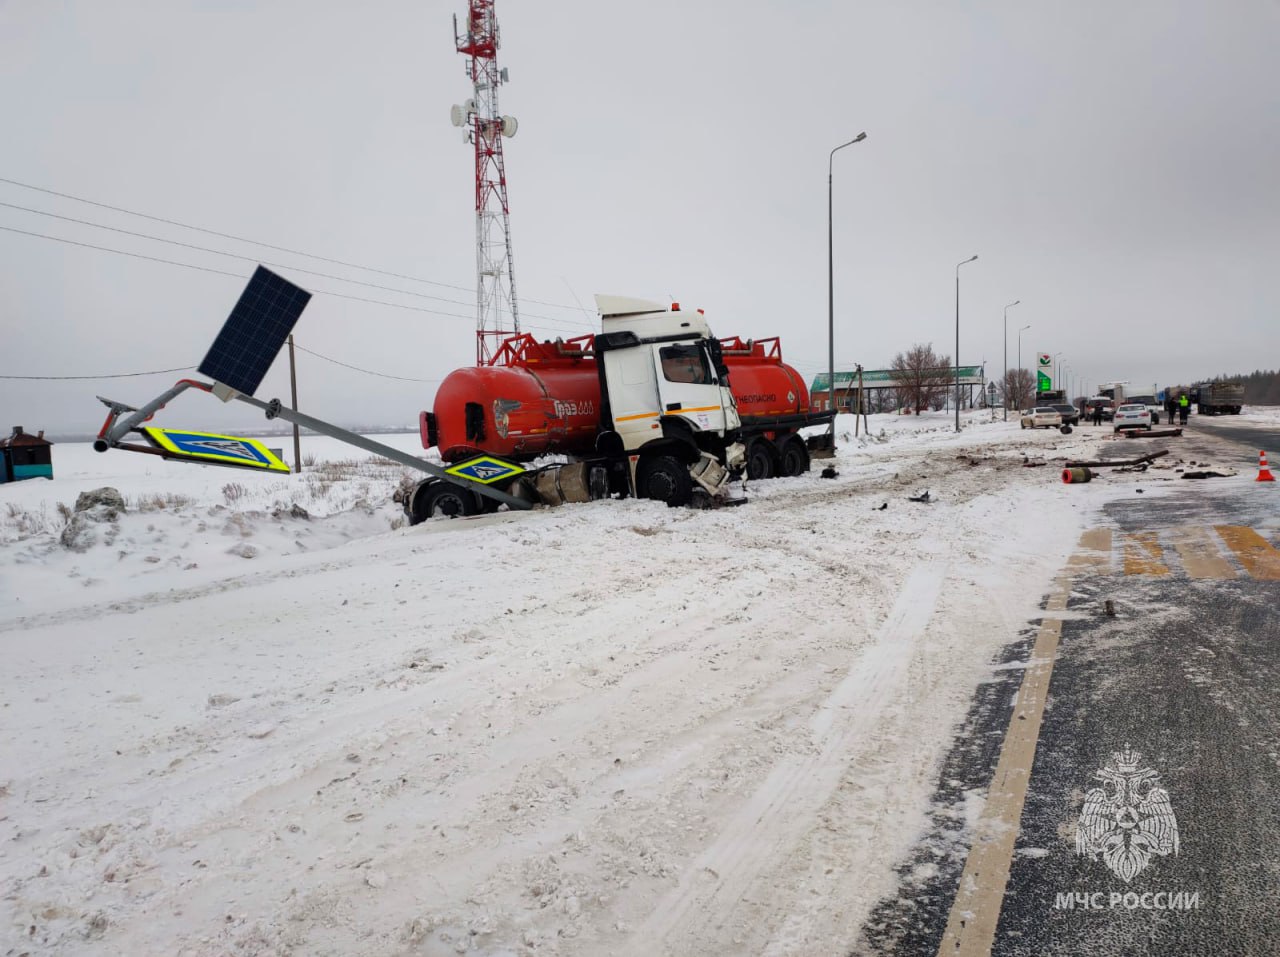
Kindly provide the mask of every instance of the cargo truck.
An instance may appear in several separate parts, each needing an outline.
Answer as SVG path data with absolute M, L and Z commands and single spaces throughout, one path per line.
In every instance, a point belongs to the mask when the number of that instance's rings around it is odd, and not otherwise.
M 1240 382 L 1228 382 L 1213 381 L 1197 383 L 1190 388 L 1190 402 L 1197 405 L 1199 414 L 1215 415 L 1224 414 L 1239 415 L 1244 403 L 1244 385 Z
M 576 501 L 631 494 L 682 506 L 698 494 L 724 499 L 732 474 L 755 479 L 804 473 L 810 466 L 810 452 L 822 447 L 827 436 L 805 439 L 800 429 L 830 422 L 831 413 L 812 411 L 803 377 L 782 361 L 780 341 L 714 338 L 703 311 L 615 296 L 596 296 L 603 331 L 566 340 L 540 341 L 528 333 L 505 339 L 489 365 L 455 370 L 442 381 L 430 410 L 419 414 L 423 448 L 437 450 L 444 463 L 459 463 L 490 455 L 500 462 L 529 463 L 555 456 L 568 460 L 535 474 L 541 498 Z M 438 514 L 468 515 L 496 506 L 464 487 L 428 477 L 404 495 L 405 510 L 412 524 Z

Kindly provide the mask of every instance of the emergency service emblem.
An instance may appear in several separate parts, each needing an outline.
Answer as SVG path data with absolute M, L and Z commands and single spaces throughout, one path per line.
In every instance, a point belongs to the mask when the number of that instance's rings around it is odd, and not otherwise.
M 1118 877 L 1127 883 L 1144 870 L 1155 856 L 1177 855 L 1179 848 L 1178 826 L 1167 791 L 1160 786 L 1159 773 L 1152 769 L 1141 767 L 1141 755 L 1126 744 L 1123 751 L 1113 753 L 1111 762 L 1094 775 L 1103 785 L 1091 789 L 1085 796 L 1076 834 L 1076 851 L 1078 855 L 1101 861 Z
M 479 456 L 445 469 L 446 473 L 483 484 L 491 484 L 523 473 L 523 467 L 489 456 Z

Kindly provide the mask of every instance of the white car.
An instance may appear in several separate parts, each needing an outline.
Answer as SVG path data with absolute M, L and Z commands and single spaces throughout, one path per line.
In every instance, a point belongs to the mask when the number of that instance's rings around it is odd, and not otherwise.
M 1113 416 L 1114 430 L 1117 433 L 1125 429 L 1144 429 L 1149 431 L 1152 427 L 1152 415 L 1146 405 L 1140 404 L 1124 404 L 1117 408 Z
M 1047 406 L 1041 406 L 1033 409 L 1023 414 L 1020 421 L 1022 428 L 1060 428 L 1063 423 L 1061 414 L 1054 408 Z

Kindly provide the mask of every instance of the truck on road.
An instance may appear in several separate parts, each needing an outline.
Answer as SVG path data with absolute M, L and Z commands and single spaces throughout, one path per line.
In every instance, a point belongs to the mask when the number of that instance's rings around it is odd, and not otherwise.
M 1190 389 L 1190 401 L 1197 405 L 1199 414 L 1215 415 L 1224 414 L 1239 415 L 1244 403 L 1244 384 L 1237 381 L 1208 381 L 1195 384 Z
M 629 494 L 683 506 L 700 494 L 723 500 L 732 473 L 753 479 L 802 474 L 827 436 L 806 439 L 799 430 L 830 421 L 832 413 L 812 411 L 804 379 L 782 360 L 779 340 L 716 339 L 702 311 L 617 296 L 596 296 L 603 331 L 567 340 L 541 341 L 526 333 L 505 340 L 489 365 L 455 370 L 442 381 L 430 410 L 419 414 L 423 448 L 437 450 L 444 463 L 464 463 L 488 455 L 496 461 L 484 473 L 505 482 L 504 463 L 532 463 L 554 455 L 568 460 L 534 472 L 538 494 L 545 500 L 580 501 Z M 439 514 L 470 515 L 496 506 L 462 486 L 428 477 L 402 497 L 411 524 Z M 512 488 L 529 477 L 524 473 L 512 481 Z

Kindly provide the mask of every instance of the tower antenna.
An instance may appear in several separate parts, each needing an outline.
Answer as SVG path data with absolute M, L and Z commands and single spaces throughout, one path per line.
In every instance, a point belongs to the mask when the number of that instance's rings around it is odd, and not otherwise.
M 508 80 L 507 70 L 498 68 L 497 60 L 500 38 L 493 0 L 468 0 L 464 32 L 460 32 L 456 14 L 454 20 L 456 50 L 468 56 L 467 73 L 473 85 L 473 98 L 451 108 L 452 124 L 466 129 L 465 140 L 474 145 L 477 288 L 477 367 L 491 363 L 500 340 L 520 331 L 512 253 L 509 212 L 502 140 L 515 135 L 518 126 L 516 118 L 499 114 L 498 88 Z

